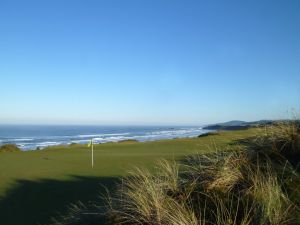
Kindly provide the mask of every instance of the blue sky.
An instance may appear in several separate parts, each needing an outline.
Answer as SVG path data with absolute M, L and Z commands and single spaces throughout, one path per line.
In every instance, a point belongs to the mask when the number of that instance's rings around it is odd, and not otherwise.
M 64 0 L 26 1 L 0 0 L 0 123 L 60 124 L 202 124 L 237 119 L 247 120 L 268 119 L 276 119 L 289 116 L 288 110 L 295 109 L 300 111 L 300 0 L 280 1 L 231 1 L 227 1 L 125 0 Z

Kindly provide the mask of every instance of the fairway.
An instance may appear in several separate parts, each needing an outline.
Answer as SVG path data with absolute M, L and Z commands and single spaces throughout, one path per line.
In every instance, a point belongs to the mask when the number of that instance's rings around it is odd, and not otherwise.
M 137 166 L 151 168 L 156 160 L 162 158 L 178 160 L 185 155 L 225 149 L 227 145 L 231 143 L 235 140 L 253 135 L 258 132 L 255 128 L 244 131 L 221 132 L 216 135 L 198 138 L 192 138 L 146 142 L 143 143 L 131 141 L 118 143 L 99 144 L 94 146 L 94 158 L 95 164 L 93 169 L 91 166 L 91 149 L 83 145 L 62 146 L 52 147 L 44 150 L 23 152 L 5 153 L 0 153 L 0 210 L 1 224 L 6 225 L 13 225 L 20 224 L 24 225 L 45 224 L 49 224 L 49 218 L 65 212 L 70 204 L 80 201 L 87 203 L 97 198 L 103 189 L 102 184 L 112 190 L 121 177 L 127 175 L 129 170 Z

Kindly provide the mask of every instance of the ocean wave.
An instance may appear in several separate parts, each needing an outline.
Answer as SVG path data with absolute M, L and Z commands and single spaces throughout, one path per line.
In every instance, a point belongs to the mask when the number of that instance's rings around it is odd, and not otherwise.
M 76 135 L 76 137 L 86 138 L 88 137 L 92 137 L 90 138 L 94 137 L 98 137 L 113 136 L 117 136 L 128 135 L 131 133 L 112 133 L 110 134 L 96 134 L 80 135 Z
M 11 139 L 7 139 L 6 141 L 8 142 L 15 141 L 13 142 L 24 141 L 32 141 L 35 139 L 31 138 L 15 138 Z
M 93 143 L 96 144 L 111 142 L 117 142 L 128 139 L 128 137 L 120 136 L 118 137 L 101 137 L 93 138 Z M 88 139 L 82 139 L 78 140 L 73 140 L 67 143 L 69 144 L 73 143 L 80 144 L 86 144 L 90 142 L 92 140 Z
M 144 134 L 139 135 L 125 136 L 116 136 L 118 135 L 112 136 L 105 136 L 97 137 L 93 138 L 93 142 L 96 144 L 101 143 L 114 142 L 118 142 L 130 139 L 132 139 L 143 142 L 148 141 L 152 141 L 164 139 L 170 139 L 182 137 L 194 137 L 199 135 L 200 134 L 206 132 L 201 129 L 197 128 L 199 129 L 181 130 L 164 131 L 152 132 L 148 132 Z M 88 143 L 91 139 L 81 139 L 79 140 L 72 140 L 71 143 L 77 143 L 84 144 Z M 90 137 L 90 134 L 85 136 Z M 125 134 L 129 134 L 127 133 L 122 133 Z
M 86 144 L 90 142 L 90 140 L 88 139 L 82 139 L 84 140 L 81 139 L 79 140 L 73 140 L 69 142 L 66 143 L 69 144 L 73 144 L 71 143 L 80 144 Z
M 132 137 L 118 136 L 110 136 L 112 137 L 97 138 L 93 139 L 95 143 L 102 143 L 113 142 L 117 142 L 125 140 L 130 138 Z
M 36 146 L 39 147 L 43 147 L 54 146 L 62 144 L 61 142 L 49 141 L 46 142 L 36 143 Z
M 201 131 L 204 129 L 200 128 L 188 128 L 190 129 L 186 129 L 172 130 L 156 131 L 152 132 L 148 132 L 148 134 L 155 135 L 176 135 L 192 133 Z
M 15 145 L 20 148 L 25 148 L 26 146 L 27 145 L 23 143 L 19 143 Z
M 142 142 L 149 141 L 153 141 L 165 139 L 184 138 L 194 137 L 206 132 L 200 127 L 189 127 L 167 128 L 153 128 L 145 127 L 145 129 L 133 129 L 125 130 L 125 132 L 120 131 L 119 133 L 110 133 L 109 131 L 106 133 L 96 133 L 92 134 L 92 132 L 84 134 L 84 130 L 81 134 L 76 133 L 71 135 L 60 135 L 51 133 L 50 135 L 39 135 L 39 133 L 29 137 L 24 134 L 24 136 L 18 138 L 13 136 L 7 137 L 3 140 L 2 136 L 0 142 L 1 143 L 13 143 L 20 147 L 23 150 L 27 150 L 39 148 L 43 149 L 49 146 L 62 145 L 68 145 L 72 143 L 87 144 L 92 138 L 95 144 L 105 143 L 112 142 L 118 142 L 130 139 L 133 139 Z

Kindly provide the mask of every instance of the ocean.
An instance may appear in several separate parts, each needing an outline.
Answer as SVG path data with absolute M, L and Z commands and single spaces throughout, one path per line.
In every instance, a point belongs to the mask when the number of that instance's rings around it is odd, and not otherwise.
M 147 141 L 188 137 L 194 137 L 207 132 L 207 130 L 203 130 L 201 126 L 122 126 L 65 126 L 59 125 L 57 126 L 47 125 L 42 126 L 38 125 L 0 125 L 0 145 L 7 144 L 16 144 L 21 149 L 25 151 L 28 150 L 42 149 L 49 146 L 62 145 L 68 145 L 72 143 L 78 143 L 83 144 L 88 143 L 92 138 L 95 143 L 117 142 L 125 140 L 132 139 L 142 142 Z

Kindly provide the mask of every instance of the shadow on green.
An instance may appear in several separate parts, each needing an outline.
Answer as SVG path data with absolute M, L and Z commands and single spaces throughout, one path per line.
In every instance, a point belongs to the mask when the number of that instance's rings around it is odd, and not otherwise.
M 71 203 L 76 203 L 79 201 L 84 204 L 88 204 L 97 199 L 97 202 L 101 201 L 99 195 L 104 192 L 104 186 L 110 190 L 114 190 L 120 180 L 119 178 L 111 177 L 91 177 L 71 176 L 70 180 L 65 181 L 48 179 L 44 179 L 35 181 L 23 180 L 18 180 L 13 188 L 8 192 L 4 198 L 0 199 L 0 216 L 2 225 L 18 225 L 51 224 L 50 217 L 56 217 L 60 214 L 64 215 L 68 210 Z

